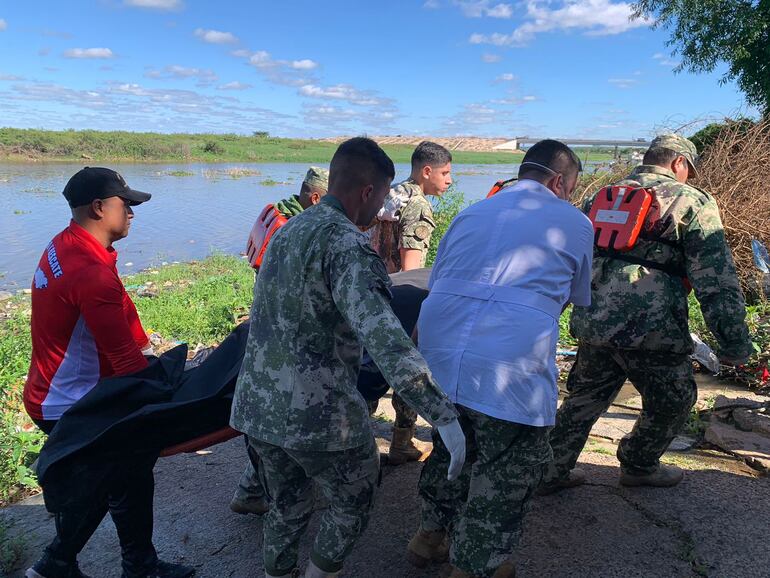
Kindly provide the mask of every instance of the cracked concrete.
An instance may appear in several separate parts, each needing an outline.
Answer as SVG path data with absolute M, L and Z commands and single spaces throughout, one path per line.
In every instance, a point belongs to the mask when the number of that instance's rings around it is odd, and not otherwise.
M 767 546 L 767 524 L 770 517 L 770 479 L 759 477 L 740 461 L 706 452 L 670 453 L 664 459 L 687 469 L 684 482 L 671 489 L 625 488 L 618 485 L 619 470 L 611 442 L 591 442 L 579 461 L 588 474 L 589 484 L 536 500 L 528 517 L 517 563 L 519 577 L 660 577 L 770 577 L 770 550 Z M 160 460 L 157 467 L 155 542 L 162 557 L 194 565 L 203 578 L 261 576 L 261 518 L 232 514 L 227 506 L 245 461 L 241 439 L 210 448 L 210 453 L 182 455 Z M 410 464 L 396 468 L 385 466 L 382 486 L 370 525 L 346 564 L 342 577 L 382 578 L 387 577 L 425 578 L 438 575 L 438 567 L 421 570 L 411 568 L 403 556 L 406 544 L 419 523 L 419 502 L 416 491 L 421 464 Z M 9 576 L 19 578 L 24 567 L 33 562 L 53 535 L 53 524 L 37 496 L 0 512 L 0 516 L 12 525 L 11 534 L 26 538 L 25 564 Z M 119 577 L 119 550 L 113 525 L 106 519 L 80 557 L 83 570 L 96 578 Z M 375 422 L 379 445 L 386 450 L 391 425 L 383 419 Z M 380 406 L 385 418 L 393 413 L 386 400 Z M 306 557 L 310 541 L 307 537 L 302 544 L 302 556 Z M 310 538 L 318 522 L 317 512 L 310 525 Z M 427 427 L 420 427 L 420 438 L 429 439 Z

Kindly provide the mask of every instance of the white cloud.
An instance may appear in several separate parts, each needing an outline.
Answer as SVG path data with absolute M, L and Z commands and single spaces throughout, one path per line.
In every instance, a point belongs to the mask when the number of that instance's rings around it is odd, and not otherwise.
M 124 0 L 124 4 L 128 6 L 161 10 L 174 10 L 182 8 L 183 4 L 181 0 Z
M 72 48 L 74 49 L 69 49 L 64 52 L 64 57 L 76 59 L 108 59 L 114 56 L 113 52 L 108 48 Z
M 638 80 L 633 78 L 610 78 L 607 82 L 621 89 L 626 89 L 631 88 L 638 84 Z
M 378 98 L 368 91 L 362 91 L 350 85 L 344 84 L 340 84 L 324 87 L 311 84 L 300 86 L 299 92 L 301 95 L 314 98 L 337 100 L 342 100 L 354 104 L 362 106 L 379 106 L 385 103 L 385 99 Z
M 440 8 L 440 4 L 438 0 L 426 0 L 423 5 L 423 8 L 432 10 Z
M 268 52 L 263 50 L 252 53 L 249 59 L 250 63 L 254 66 L 258 68 L 267 68 L 271 67 L 276 66 L 277 63 L 272 58 Z
M 516 76 L 514 74 L 510 73 L 504 73 L 500 75 L 494 79 L 498 82 L 511 82 L 515 80 L 516 80 Z
M 660 53 L 653 54 L 653 59 L 657 61 L 662 66 L 674 68 L 680 65 L 681 63 L 672 59 L 664 54 Z
M 525 22 L 508 34 L 495 33 L 491 34 L 474 33 L 469 38 L 470 44 L 490 44 L 498 46 L 521 46 L 527 44 L 539 33 L 557 30 L 578 30 L 592 36 L 613 35 L 619 34 L 635 28 L 649 25 L 648 21 L 641 19 L 632 19 L 633 7 L 631 3 L 608 0 L 563 0 L 560 8 L 553 8 L 553 2 L 538 0 L 531 0 L 526 3 Z
M 291 66 L 293 69 L 302 70 L 309 70 L 314 69 L 319 65 L 312 60 L 308 59 L 298 60 L 292 61 Z
M 20 81 L 24 80 L 24 78 L 16 75 L 0 74 L 0 81 Z
M 242 83 L 238 81 L 234 81 L 216 87 L 220 90 L 237 91 L 246 90 L 253 87 L 253 85 L 246 83 Z
M 481 60 L 485 63 L 495 63 L 500 61 L 501 60 L 501 56 L 494 54 L 493 54 L 486 53 L 481 56 Z
M 198 86 L 207 86 L 217 81 L 218 77 L 216 73 L 209 69 L 202 69 L 177 65 L 168 65 L 161 70 L 153 69 L 149 69 L 145 72 L 144 76 L 148 78 L 159 79 L 198 79 Z
M 232 44 L 238 42 L 238 38 L 231 33 L 221 31 L 198 28 L 194 32 L 194 34 L 205 42 L 213 44 Z
M 475 18 L 485 17 L 507 19 L 512 17 L 513 11 L 511 4 L 504 3 L 500 3 L 493 5 L 490 0 L 455 0 L 455 3 L 459 6 L 466 17 Z
M 7 28 L 7 23 L 4 19 L 0 19 L 0 31 L 6 30 Z

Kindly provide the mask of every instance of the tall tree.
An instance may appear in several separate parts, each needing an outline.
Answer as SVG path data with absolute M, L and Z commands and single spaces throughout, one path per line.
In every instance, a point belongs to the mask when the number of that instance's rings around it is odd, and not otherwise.
M 672 30 L 668 43 L 683 60 L 676 71 L 686 69 L 695 72 L 710 72 L 721 62 L 726 62 L 729 68 L 720 82 L 734 80 L 745 95 L 747 102 L 757 106 L 766 114 L 770 114 L 770 0 L 639 0 L 634 4 L 635 16 L 650 19 L 654 26 Z

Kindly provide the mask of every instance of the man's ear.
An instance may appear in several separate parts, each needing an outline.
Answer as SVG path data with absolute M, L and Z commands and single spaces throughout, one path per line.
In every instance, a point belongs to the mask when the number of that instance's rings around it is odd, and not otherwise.
M 361 199 L 363 202 L 367 202 L 372 195 L 373 194 L 374 186 L 370 184 L 364 187 L 361 191 Z
M 427 180 L 429 180 L 431 175 L 433 171 L 432 167 L 428 164 L 423 167 L 422 172 L 422 176 Z
M 100 219 L 104 216 L 104 199 L 94 199 L 90 204 L 90 208 L 91 218 Z
M 315 205 L 319 203 L 321 198 L 318 192 L 317 191 L 313 191 L 310 196 L 310 200 L 312 205 Z

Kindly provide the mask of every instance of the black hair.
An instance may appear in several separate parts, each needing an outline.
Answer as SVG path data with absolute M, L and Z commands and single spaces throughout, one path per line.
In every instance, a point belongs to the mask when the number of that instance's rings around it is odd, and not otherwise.
M 663 167 L 669 167 L 672 162 L 680 155 L 674 151 L 670 149 L 662 147 L 658 147 L 654 148 L 651 148 L 647 150 L 643 158 L 643 164 L 648 165 L 655 165 Z
M 430 166 L 433 168 L 444 166 L 452 161 L 452 156 L 449 150 L 442 146 L 434 142 L 428 141 L 422 141 L 415 149 L 411 158 L 411 163 L 412 169 L 421 169 L 425 166 Z
M 395 176 L 395 168 L 393 162 L 374 140 L 364 137 L 355 137 L 343 142 L 336 151 L 330 163 L 329 190 L 338 193 L 343 193 L 368 184 L 378 183 L 386 180 L 392 180 Z
M 573 150 L 562 142 L 551 139 L 547 139 L 538 142 L 528 149 L 522 161 L 522 165 L 519 171 L 519 179 L 529 172 L 538 172 L 545 175 L 550 173 L 546 170 L 536 165 L 547 167 L 557 173 L 568 174 L 572 172 L 576 174 L 582 170 L 582 164 L 579 158 Z

